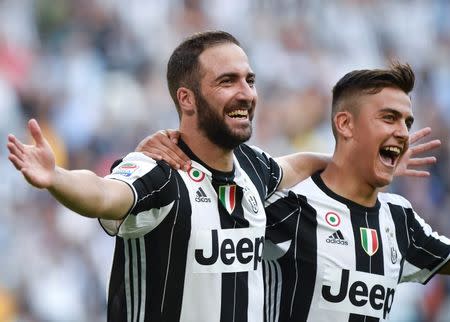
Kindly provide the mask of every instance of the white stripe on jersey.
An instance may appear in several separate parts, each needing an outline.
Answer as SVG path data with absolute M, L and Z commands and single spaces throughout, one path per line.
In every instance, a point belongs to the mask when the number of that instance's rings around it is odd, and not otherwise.
M 137 313 L 139 310 L 139 304 L 138 300 L 139 296 L 139 280 L 140 276 L 141 275 L 137 274 L 138 270 L 138 265 L 137 258 L 138 260 L 137 251 L 136 239 L 132 239 L 131 242 L 131 251 L 133 255 L 132 257 L 133 283 L 133 298 L 134 306 L 133 310 L 134 314 L 134 322 L 137 322 Z
M 145 322 L 146 300 L 146 258 L 145 241 L 144 237 L 140 237 L 139 240 L 140 249 L 141 269 L 141 306 L 140 304 L 141 312 L 139 322 Z
M 275 261 L 264 261 L 263 263 L 265 272 L 264 274 L 265 282 L 269 289 L 265 293 L 265 298 L 266 312 L 267 322 L 274 322 L 279 320 L 279 313 L 281 300 L 282 280 L 282 274 L 280 265 Z M 279 281 L 279 283 L 275 283 L 272 281 Z
M 167 285 L 169 273 L 171 257 L 172 247 L 173 237 L 179 213 L 179 202 L 177 202 L 176 205 L 175 216 L 174 221 L 172 225 L 171 231 L 169 239 L 169 245 L 167 261 L 166 267 L 166 271 L 164 285 L 162 297 L 161 308 L 161 312 L 163 312 L 165 299 L 166 295 Z M 177 180 L 177 191 L 178 197 L 180 194 L 179 185 Z
M 125 264 L 124 276 L 125 284 L 126 303 L 127 305 L 127 321 L 132 321 L 131 298 L 131 292 L 130 273 L 130 269 L 129 271 L 130 263 L 130 252 L 128 242 L 128 240 L 124 239 Z
M 143 237 L 136 239 L 124 239 L 125 267 L 124 273 L 127 309 L 127 320 L 135 322 L 144 322 L 145 320 L 146 282 L 146 266 L 145 241 Z M 139 252 L 136 250 L 139 242 Z M 131 293 L 131 285 L 133 288 L 133 293 Z M 130 262 L 132 263 L 131 270 L 130 269 Z M 137 301 L 140 297 L 140 302 Z M 137 319 L 139 314 L 139 321 Z M 140 262 L 138 260 L 140 256 Z M 140 269 L 140 275 L 138 273 Z M 132 275 L 132 281 L 130 280 Z

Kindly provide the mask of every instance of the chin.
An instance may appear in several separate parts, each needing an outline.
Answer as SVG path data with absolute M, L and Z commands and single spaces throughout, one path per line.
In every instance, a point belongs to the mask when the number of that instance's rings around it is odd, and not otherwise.
M 251 138 L 252 133 L 252 129 L 250 126 L 249 128 L 241 130 L 233 131 L 231 131 L 230 136 L 232 136 L 234 139 L 243 143 L 247 141 Z
M 376 181 L 374 186 L 377 188 L 382 188 L 387 186 L 390 185 L 393 180 L 393 175 L 386 175 L 382 176 L 377 176 Z

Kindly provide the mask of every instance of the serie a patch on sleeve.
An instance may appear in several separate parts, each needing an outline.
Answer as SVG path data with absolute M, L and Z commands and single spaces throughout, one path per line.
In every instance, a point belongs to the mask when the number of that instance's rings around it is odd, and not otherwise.
M 139 169 L 139 167 L 137 164 L 129 162 L 127 162 L 121 164 L 113 170 L 113 174 L 119 175 L 127 177 L 130 177 L 135 171 Z

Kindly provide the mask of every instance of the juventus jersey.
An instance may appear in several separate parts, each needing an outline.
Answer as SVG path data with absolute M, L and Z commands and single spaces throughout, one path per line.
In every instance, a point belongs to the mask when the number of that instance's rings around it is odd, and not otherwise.
M 387 321 L 395 293 L 397 283 L 412 281 L 425 283 L 449 260 L 450 240 L 437 234 L 416 214 L 407 200 L 396 194 L 380 193 L 375 207 L 365 207 L 339 196 L 326 187 L 318 173 L 285 192 L 278 192 L 268 199 L 266 209 L 267 217 L 266 244 L 264 252 L 265 300 L 265 321 L 356 322 Z
M 174 321 L 205 322 L 231 321 L 242 322 L 259 322 L 263 320 L 264 290 L 261 260 L 265 234 L 266 218 L 263 203 L 277 188 L 281 179 L 281 171 L 275 161 L 259 150 L 242 144 L 234 152 L 234 170 L 226 173 L 212 170 L 204 164 L 181 141 L 180 146 L 192 160 L 192 169 L 188 172 L 172 170 L 165 162 L 156 162 L 140 153 L 130 153 L 116 166 L 108 177 L 128 183 L 134 193 L 135 199 L 134 204 L 123 222 L 99 220 L 109 234 L 117 236 L 108 297 L 108 322 Z

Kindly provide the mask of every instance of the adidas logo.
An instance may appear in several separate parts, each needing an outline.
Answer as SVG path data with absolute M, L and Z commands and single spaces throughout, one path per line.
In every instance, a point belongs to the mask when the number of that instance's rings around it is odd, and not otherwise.
M 211 202 L 211 199 L 209 198 L 201 187 L 200 186 L 196 192 L 196 194 L 195 201 L 200 202 Z
M 335 232 L 326 239 L 326 241 L 327 243 L 343 245 L 348 245 L 348 243 L 345 239 L 340 230 L 338 230 Z

